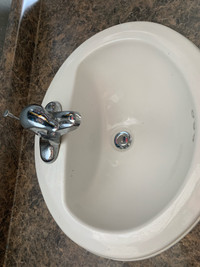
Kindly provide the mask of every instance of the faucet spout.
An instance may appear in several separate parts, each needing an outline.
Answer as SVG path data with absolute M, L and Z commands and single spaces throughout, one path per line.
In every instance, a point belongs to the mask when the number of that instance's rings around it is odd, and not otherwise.
M 81 116 L 78 112 L 68 111 L 60 111 L 62 112 L 58 112 L 54 113 L 54 118 L 58 121 L 59 125 L 57 131 L 61 136 L 69 132 L 74 130 L 80 125 L 81 121 Z

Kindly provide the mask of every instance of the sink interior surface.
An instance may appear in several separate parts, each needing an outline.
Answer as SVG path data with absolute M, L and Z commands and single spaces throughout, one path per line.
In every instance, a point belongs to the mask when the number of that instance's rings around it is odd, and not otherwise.
M 80 128 L 67 137 L 68 141 L 67 163 L 64 191 L 65 203 L 73 215 L 88 225 L 108 231 L 124 231 L 141 226 L 159 214 L 173 199 L 183 184 L 191 162 L 194 146 L 194 133 L 193 104 L 187 83 L 182 74 L 171 59 L 162 50 L 146 42 L 138 40 L 119 40 L 96 50 L 82 61 L 77 69 L 70 109 L 79 111 L 82 116 L 82 122 Z M 114 137 L 119 131 L 127 130 L 133 138 L 133 142 L 129 150 L 119 151 L 114 146 Z
M 199 83 L 200 56 L 199 49 L 183 36 L 164 26 L 155 23 L 143 22 L 133 22 L 115 26 L 99 33 L 88 40 L 75 50 L 63 64 L 51 83 L 43 101 L 43 106 L 52 101 L 57 101 L 61 103 L 63 110 L 72 110 L 81 113 L 81 125 L 74 131 L 62 136 L 58 158 L 51 164 L 44 163 L 40 158 L 39 145 L 39 137 L 35 138 L 35 157 L 38 180 L 46 203 L 53 217 L 65 234 L 76 243 L 95 254 L 108 258 L 120 260 L 139 260 L 151 257 L 165 250 L 183 237 L 200 219 L 200 150 L 199 123 L 200 107 L 199 102 L 200 96 Z M 115 146 L 114 140 L 119 132 L 127 132 L 132 138 L 131 146 L 121 150 Z

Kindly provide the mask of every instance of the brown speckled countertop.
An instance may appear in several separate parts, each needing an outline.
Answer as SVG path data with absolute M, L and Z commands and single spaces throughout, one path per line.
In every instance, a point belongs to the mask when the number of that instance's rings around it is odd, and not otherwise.
M 56 72 L 67 57 L 84 41 L 96 33 L 104 29 L 117 24 L 137 20 L 158 22 L 172 28 L 181 33 L 200 47 L 200 0 L 87 0 L 65 0 L 17 1 L 13 0 L 3 55 L 0 66 L 0 74 L 1 114 L 7 108 L 17 115 L 26 103 L 41 103 L 45 93 Z M 0 177 L 0 264 L 8 267 L 17 266 L 96 266 L 124 266 L 143 267 L 156 266 L 160 267 L 174 266 L 181 267 L 200 266 L 200 223 L 195 227 L 185 238 L 162 254 L 147 260 L 135 262 L 118 262 L 98 257 L 81 248 L 64 235 L 55 222 L 46 207 L 37 180 L 34 163 L 34 139 L 31 133 L 22 131 L 17 122 L 0 117 L 0 129 L 1 141 L 0 164 L 1 168 Z M 21 14 L 26 4 L 36 2 Z

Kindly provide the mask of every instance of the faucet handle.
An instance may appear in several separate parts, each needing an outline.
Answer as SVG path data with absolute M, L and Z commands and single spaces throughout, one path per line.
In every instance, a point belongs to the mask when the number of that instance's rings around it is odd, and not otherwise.
M 48 131 L 50 133 L 55 133 L 59 127 L 59 123 L 55 120 L 53 116 L 41 106 L 39 105 L 34 104 L 26 106 L 21 112 L 20 115 L 20 121 L 22 126 L 26 129 L 27 129 L 31 130 L 37 134 L 43 134 L 47 135 Z
M 24 128 L 32 131 L 40 137 L 40 151 L 41 157 L 43 161 L 51 163 L 55 161 L 58 155 L 60 145 L 61 141 L 61 136 L 65 134 L 70 131 L 74 130 L 80 125 L 81 121 L 81 116 L 79 113 L 71 111 L 62 111 L 62 105 L 58 102 L 54 101 L 47 104 L 45 108 L 39 105 L 34 104 L 26 106 L 21 112 L 19 118 L 17 117 L 7 110 L 4 112 L 3 116 L 13 118 L 19 121 Z
M 57 112 L 61 112 L 62 111 L 62 107 L 60 103 L 56 101 L 52 101 L 54 102 L 50 102 L 45 106 L 45 110 L 52 114 L 53 113 Z
M 3 117 L 8 117 L 13 118 L 17 120 L 19 120 L 19 118 L 14 115 L 10 112 L 8 111 L 10 110 L 5 110 L 4 114 L 3 112 Z

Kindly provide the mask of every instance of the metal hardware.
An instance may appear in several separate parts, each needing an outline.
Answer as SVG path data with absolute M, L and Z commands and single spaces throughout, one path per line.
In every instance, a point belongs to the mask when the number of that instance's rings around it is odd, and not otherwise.
M 7 110 L 6 109 L 3 115 L 4 117 L 8 117 L 13 118 L 17 120 L 19 120 L 19 118 L 14 115 Z
M 61 103 L 57 102 L 49 102 L 44 109 L 41 105 L 30 105 L 24 108 L 20 114 L 19 119 L 7 110 L 3 114 L 4 117 L 10 117 L 19 120 L 21 124 L 24 128 L 32 131 L 40 137 L 40 153 L 41 157 L 44 162 L 51 163 L 55 161 L 58 155 L 61 141 L 61 136 L 69 132 L 70 131 L 74 130 L 80 125 L 81 121 L 81 116 L 78 112 L 68 111 L 62 111 Z
M 126 149 L 131 145 L 132 139 L 129 133 L 125 131 L 123 131 L 118 133 L 117 133 L 114 139 L 114 143 L 117 148 L 120 149 Z

